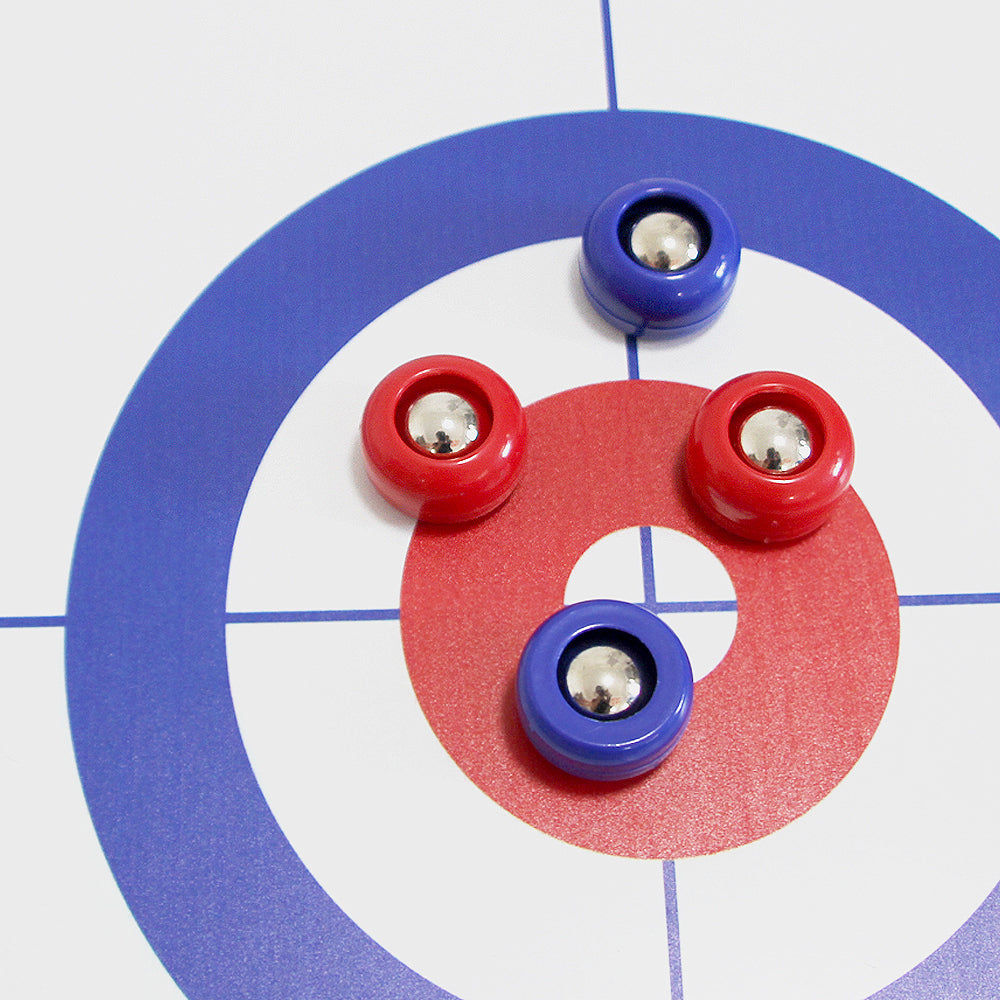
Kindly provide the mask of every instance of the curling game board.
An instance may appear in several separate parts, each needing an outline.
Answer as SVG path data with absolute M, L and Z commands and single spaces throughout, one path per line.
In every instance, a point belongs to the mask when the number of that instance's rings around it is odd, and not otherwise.
M 0 521 L 0 771 L 5 807 L 0 979 L 3 995 L 210 1000 L 455 1000 L 656 998 L 667 1000 L 959 1000 L 1000 997 L 1000 654 L 1000 346 L 1000 207 L 991 69 L 997 14 L 964 0 L 936 14 L 850 0 L 833 14 L 780 0 L 720 7 L 586 0 L 481 8 L 435 0 L 404 9 L 378 0 L 348 13 L 295 2 L 275 10 L 184 3 L 156 15 L 107 3 L 69 9 L 53 35 L 39 13 L 22 11 L 8 69 L 38 82 L 11 118 L 13 208 L 3 407 L 7 458 Z M 625 781 L 590 781 L 553 768 L 524 735 L 514 675 L 533 630 L 566 604 L 609 599 L 646 609 L 677 633 L 694 671 L 693 707 L 686 732 L 661 766 Z M 716 526 L 692 502 L 680 463 L 693 417 L 709 389 L 756 371 L 790 372 L 823 386 L 849 418 L 857 453 L 850 487 L 820 530 L 788 543 L 748 542 Z M 367 399 L 389 371 L 427 354 L 469 357 L 503 377 L 523 404 L 527 433 L 523 474 L 509 500 L 484 518 L 458 524 L 419 523 L 384 500 L 367 475 L 360 428 Z M 735 224 L 742 248 L 731 298 L 706 329 L 673 337 L 621 331 L 596 312 L 579 276 L 582 233 L 596 207 L 623 184 L 672 177 L 712 194 Z

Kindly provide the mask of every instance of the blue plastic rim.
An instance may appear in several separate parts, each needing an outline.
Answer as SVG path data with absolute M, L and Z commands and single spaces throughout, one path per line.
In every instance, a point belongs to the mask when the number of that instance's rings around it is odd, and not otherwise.
M 721 205 L 702 189 L 678 180 L 654 178 L 631 183 L 613 192 L 596 208 L 585 228 L 580 259 L 581 280 L 593 306 L 604 319 L 620 330 L 634 335 L 677 336 L 699 332 L 712 322 L 730 298 L 739 266 L 741 246 L 736 227 Z M 624 245 L 622 234 L 632 216 L 642 216 L 645 204 L 651 211 L 668 207 L 689 217 L 699 230 L 704 246 L 700 257 L 692 265 L 676 271 L 657 271 L 638 262 Z
M 659 765 L 679 742 L 690 716 L 693 697 L 693 677 L 687 654 L 674 632 L 656 616 L 636 605 L 610 600 L 594 600 L 567 606 L 544 621 L 528 641 L 521 656 L 517 678 L 517 694 L 520 719 L 531 742 L 550 762 L 570 774 L 594 780 L 613 781 L 635 777 Z M 573 706 L 563 690 L 560 666 L 566 648 L 587 634 L 609 631 L 623 633 L 649 652 L 654 673 L 652 693 L 639 709 L 616 717 L 594 717 Z

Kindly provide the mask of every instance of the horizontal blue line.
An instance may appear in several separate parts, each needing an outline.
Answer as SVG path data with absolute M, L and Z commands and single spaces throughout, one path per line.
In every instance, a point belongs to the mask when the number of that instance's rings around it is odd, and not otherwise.
M 399 620 L 400 612 L 398 608 L 385 609 L 333 610 L 261 612 L 231 612 L 226 614 L 226 622 L 231 624 L 236 623 L 303 622 Z
M 733 600 L 721 600 L 723 601 L 659 602 L 643 602 L 642 607 L 656 614 L 690 612 L 734 612 L 738 610 L 737 602 Z
M 32 628 L 61 627 L 65 625 L 65 616 L 23 616 L 21 617 L 0 617 L 0 628 Z
M 966 605 L 975 604 L 995 604 L 1000 603 L 1000 593 L 978 593 L 972 594 L 899 595 L 900 606 Z
M 228 624 L 256 623 L 362 621 L 390 621 L 400 619 L 400 610 L 396 608 L 344 610 L 230 612 L 224 617 Z M 1000 592 L 975 593 L 899 595 L 900 607 L 1000 604 Z M 641 602 L 641 606 L 656 614 L 695 612 L 734 612 L 739 609 L 735 600 L 712 601 Z M 64 615 L 44 616 L 0 616 L 0 629 L 41 628 L 65 627 L 66 619 Z

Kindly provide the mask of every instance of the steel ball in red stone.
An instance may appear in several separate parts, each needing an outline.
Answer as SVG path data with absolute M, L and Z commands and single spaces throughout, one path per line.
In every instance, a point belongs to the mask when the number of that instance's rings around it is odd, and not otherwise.
M 765 542 L 791 541 L 811 533 L 827 521 L 848 486 L 854 463 L 854 439 L 844 412 L 827 392 L 807 379 L 787 373 L 769 371 L 740 375 L 709 394 L 697 413 L 687 443 L 685 459 L 686 476 L 691 493 L 708 516 L 726 530 L 750 540 Z
M 487 515 L 509 498 L 520 476 L 526 449 L 526 422 L 523 409 L 514 391 L 497 373 L 476 361 L 456 356 L 438 355 L 411 360 L 390 373 L 378 384 L 367 402 L 361 425 L 362 448 L 368 475 L 379 493 L 394 506 L 411 517 L 435 523 L 460 523 Z

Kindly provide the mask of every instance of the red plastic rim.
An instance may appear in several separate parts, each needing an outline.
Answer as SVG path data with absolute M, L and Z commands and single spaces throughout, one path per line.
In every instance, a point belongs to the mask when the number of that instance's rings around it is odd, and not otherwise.
M 807 535 L 824 524 L 849 483 L 854 461 L 853 435 L 843 411 L 827 392 L 804 377 L 778 372 L 757 372 L 737 377 L 711 393 L 696 414 L 686 448 L 686 471 L 690 490 L 704 511 L 719 525 L 739 536 L 758 541 L 789 541 Z M 739 444 L 740 429 L 751 414 L 767 407 L 779 407 L 800 416 L 810 432 L 813 452 L 804 463 L 791 471 L 778 473 L 760 469 L 746 459 Z
M 401 511 L 417 519 L 439 523 L 457 523 L 485 516 L 505 501 L 515 488 L 523 463 L 526 445 L 526 424 L 522 406 L 513 390 L 498 374 L 479 362 L 457 356 L 437 355 L 412 360 L 391 372 L 377 386 L 366 404 L 361 427 L 363 452 L 369 477 L 381 495 Z M 479 417 L 480 435 L 470 447 L 451 455 L 437 455 L 415 447 L 405 427 L 410 406 L 423 395 L 440 391 L 452 392 L 468 401 Z

